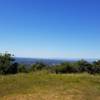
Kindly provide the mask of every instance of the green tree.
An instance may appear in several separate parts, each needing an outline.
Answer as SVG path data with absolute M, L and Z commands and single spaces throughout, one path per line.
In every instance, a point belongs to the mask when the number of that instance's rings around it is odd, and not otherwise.
M 90 67 L 92 67 L 92 65 L 88 62 L 84 60 L 81 60 L 76 62 L 80 72 L 88 72 Z
M 14 62 L 15 58 L 14 60 L 13 54 L 12 56 L 10 53 L 1 53 L 0 56 L 0 74 L 6 74 L 13 73 L 17 73 L 17 63 Z
M 47 67 L 46 66 L 45 64 L 41 62 L 36 62 L 38 63 L 33 64 L 31 68 L 32 72 L 33 71 L 41 70 Z
M 25 67 L 27 66 L 23 64 L 19 64 L 18 68 L 18 72 L 25 73 L 29 72 L 27 71 L 29 70 Z
M 100 60 L 93 62 L 94 72 L 95 73 L 100 73 Z
M 56 65 L 51 68 L 51 72 L 60 73 L 71 73 L 75 72 L 75 70 L 73 66 L 72 66 L 70 62 L 65 62 L 59 65 Z

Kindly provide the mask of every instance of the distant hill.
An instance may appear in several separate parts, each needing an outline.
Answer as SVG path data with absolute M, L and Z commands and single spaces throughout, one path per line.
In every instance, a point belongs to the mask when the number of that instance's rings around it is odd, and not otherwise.
M 43 59 L 29 58 L 16 58 L 16 62 L 20 63 L 21 64 L 27 64 L 28 65 L 33 64 L 37 62 L 41 62 L 47 64 L 48 65 L 52 65 L 59 64 L 68 60 L 63 60 L 49 59 Z
M 31 58 L 19 58 L 17 57 L 15 61 L 21 64 L 24 64 L 29 65 L 33 64 L 37 62 L 41 62 L 46 64 L 49 65 L 54 65 L 62 63 L 67 61 L 72 62 L 74 62 L 79 60 L 81 59 L 60 59 L 62 60 L 54 59 L 45 59 Z M 95 59 L 85 59 L 89 62 L 91 62 L 97 60 Z

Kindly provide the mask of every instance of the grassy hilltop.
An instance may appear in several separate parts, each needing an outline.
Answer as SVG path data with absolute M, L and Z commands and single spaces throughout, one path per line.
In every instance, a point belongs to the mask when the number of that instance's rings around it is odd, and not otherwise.
M 25 74 L 5 75 L 6 76 L 1 75 L 0 78 L 0 100 L 100 100 L 100 77 L 99 75 L 81 74 L 51 74 L 45 71 L 39 71 L 41 72 L 37 72 Z
M 49 66 L 42 63 L 37 62 L 36 64 L 31 65 L 31 67 L 30 68 L 26 68 L 26 66 L 22 64 L 18 64 L 18 63 L 14 61 L 14 57 L 10 54 L 4 53 L 6 54 L 0 54 L 0 100 L 100 100 L 100 60 L 90 63 L 84 60 L 76 61 L 78 62 L 65 62 L 58 65 Z

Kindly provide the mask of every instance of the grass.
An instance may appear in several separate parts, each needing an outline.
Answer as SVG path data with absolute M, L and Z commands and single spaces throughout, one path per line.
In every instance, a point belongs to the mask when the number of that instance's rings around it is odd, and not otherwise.
M 100 100 L 100 76 L 98 75 L 80 74 L 52 74 L 45 72 L 36 72 L 34 73 L 23 74 L 9 75 L 5 76 L 1 75 L 0 78 L 0 100 Z

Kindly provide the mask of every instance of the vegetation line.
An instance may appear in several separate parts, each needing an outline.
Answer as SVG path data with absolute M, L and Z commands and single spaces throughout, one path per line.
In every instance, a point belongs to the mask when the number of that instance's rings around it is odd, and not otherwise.
M 82 60 L 74 62 L 65 62 L 58 65 L 52 65 L 50 66 L 43 63 L 38 62 L 34 64 L 30 65 L 31 66 L 27 68 L 25 64 L 20 64 L 17 62 L 15 62 L 15 60 L 14 56 L 9 53 L 1 53 L 0 56 L 0 74 L 6 75 L 9 74 L 24 73 L 34 72 L 38 71 L 45 70 L 51 73 L 57 73 L 55 74 L 60 73 L 84 73 L 84 72 L 92 74 L 100 73 L 100 60 L 92 62 L 93 63 L 90 63 L 84 60 Z

